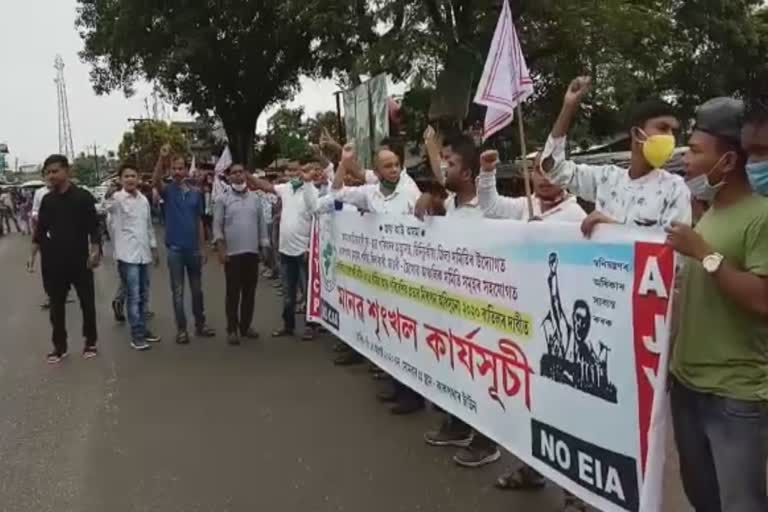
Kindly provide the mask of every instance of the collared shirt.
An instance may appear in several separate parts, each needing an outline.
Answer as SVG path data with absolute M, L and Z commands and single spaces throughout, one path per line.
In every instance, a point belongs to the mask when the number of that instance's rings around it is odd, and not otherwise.
M 457 196 L 453 193 L 450 193 L 448 198 L 444 201 L 444 205 L 446 216 L 451 216 L 457 218 L 484 218 L 484 210 L 480 207 L 478 195 L 468 202 L 463 204 L 458 204 Z
M 344 187 L 333 192 L 333 197 L 337 200 L 350 204 L 362 210 L 374 213 L 413 214 L 416 203 L 421 195 L 419 188 L 414 188 L 405 180 L 401 179 L 393 192 L 387 196 L 382 193 L 379 184 L 374 185 L 370 184 L 356 187 Z
M 37 219 L 42 201 L 45 196 L 50 192 L 50 189 L 46 186 L 37 189 L 34 194 L 33 199 L 31 214 L 33 219 Z
M 405 186 L 413 191 L 420 193 L 418 186 L 411 176 L 408 173 L 406 169 L 402 169 L 400 176 L 400 181 L 404 183 Z M 371 185 L 376 185 L 380 183 L 379 179 L 374 170 L 365 170 L 365 178 L 366 184 Z
M 554 158 L 554 166 L 549 176 L 553 181 L 569 191 L 587 201 L 595 203 L 596 209 L 619 223 L 639 227 L 665 228 L 675 221 L 691 225 L 692 220 L 691 201 L 690 191 L 682 178 L 663 170 L 655 170 L 640 178 L 632 179 L 628 170 L 614 165 L 585 165 L 566 160 L 565 148 L 566 144 L 566 137 L 556 138 L 549 137 L 541 159 Z
M 311 224 L 312 217 L 316 209 L 318 193 L 316 188 L 310 184 L 304 184 L 299 188 L 295 190 L 290 183 L 274 185 L 275 192 L 281 200 L 282 206 L 279 229 L 279 253 L 289 256 L 297 256 L 306 253 L 309 247 Z
M 478 196 L 480 207 L 484 212 L 486 218 L 503 219 L 512 219 L 524 221 L 530 220 L 527 197 L 512 198 L 500 196 L 497 191 L 496 176 L 495 172 L 482 172 L 477 180 L 478 190 Z M 556 206 L 543 213 L 540 198 L 532 197 L 534 216 L 539 218 L 557 222 L 582 222 L 587 215 L 578 203 L 575 196 L 570 196 Z
M 161 193 L 164 203 L 166 234 L 165 240 L 166 246 L 184 250 L 198 250 L 200 244 L 199 235 L 200 223 L 204 213 L 204 200 L 203 195 L 199 190 L 172 182 L 164 186 Z
M 259 254 L 260 248 L 266 248 L 270 246 L 270 235 L 263 212 L 263 203 L 267 200 L 255 192 L 247 190 L 239 192 L 232 190 L 219 197 L 214 207 L 214 221 L 213 228 L 215 241 L 225 241 L 228 256 L 248 253 Z
M 115 260 L 131 264 L 150 264 L 152 260 L 152 252 L 157 246 L 154 228 L 152 224 L 151 210 L 148 199 L 139 191 L 134 195 L 122 190 L 117 192 L 109 199 L 105 200 L 105 207 L 109 215 L 109 221 L 114 241 Z
M 71 184 L 65 193 L 53 192 L 44 196 L 41 204 L 33 240 L 41 247 L 43 264 L 58 268 L 81 269 L 86 267 L 89 255 L 89 244 L 100 244 L 101 238 L 94 197 L 87 191 Z

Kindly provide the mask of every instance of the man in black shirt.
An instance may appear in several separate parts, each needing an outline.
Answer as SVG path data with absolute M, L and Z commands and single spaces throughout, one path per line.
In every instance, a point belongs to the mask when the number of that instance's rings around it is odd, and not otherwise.
M 53 330 L 52 337 L 54 351 L 48 355 L 48 362 L 52 364 L 59 363 L 68 352 L 65 313 L 66 298 L 70 287 L 74 287 L 78 295 L 83 315 L 83 335 L 85 339 L 84 358 L 97 356 L 96 342 L 97 338 L 93 269 L 100 263 L 100 233 L 94 198 L 89 192 L 71 183 L 69 163 L 66 157 L 61 155 L 52 155 L 44 162 L 44 170 L 51 186 L 51 192 L 45 196 L 42 202 L 33 239 L 32 255 L 28 264 L 30 271 L 34 270 L 37 251 L 41 252 L 41 262 L 47 290 L 50 296 L 50 318 Z

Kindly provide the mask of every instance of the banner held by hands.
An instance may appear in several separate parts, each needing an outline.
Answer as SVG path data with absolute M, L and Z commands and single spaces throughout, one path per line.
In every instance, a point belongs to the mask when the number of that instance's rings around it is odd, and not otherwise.
M 487 107 L 483 137 L 484 141 L 511 123 L 517 109 L 521 143 L 523 168 L 530 218 L 533 218 L 533 209 L 529 171 L 526 158 L 526 146 L 520 104 L 534 93 L 533 83 L 522 50 L 513 21 L 511 9 L 508 0 L 504 0 L 502 11 L 496 28 L 474 102 Z

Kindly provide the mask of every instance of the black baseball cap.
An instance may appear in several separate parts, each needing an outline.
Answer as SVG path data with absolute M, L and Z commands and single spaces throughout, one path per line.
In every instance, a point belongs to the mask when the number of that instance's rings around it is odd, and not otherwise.
M 728 141 L 736 144 L 740 143 L 742 126 L 743 126 L 745 117 L 745 105 L 743 101 L 729 97 L 718 97 L 707 101 L 697 109 L 694 130 L 698 130 Z

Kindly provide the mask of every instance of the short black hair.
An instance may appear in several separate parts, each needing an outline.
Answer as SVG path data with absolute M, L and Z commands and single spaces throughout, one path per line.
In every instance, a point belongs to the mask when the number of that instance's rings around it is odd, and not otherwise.
M 138 170 L 135 165 L 128 163 L 124 163 L 122 164 L 121 164 L 118 170 L 118 177 L 122 178 L 123 175 L 126 170 L 133 170 L 137 172 L 138 175 Z
M 49 165 L 58 164 L 65 168 L 69 168 L 69 162 L 67 157 L 63 155 L 59 154 L 53 154 L 45 159 L 43 166 L 44 169 L 48 167 Z
M 746 107 L 745 124 L 756 125 L 760 125 L 768 123 L 768 96 L 761 97 L 755 97 L 751 98 L 746 101 Z
M 452 152 L 461 157 L 463 168 L 471 170 L 471 175 L 473 179 L 478 176 L 480 164 L 478 151 L 473 139 L 465 134 L 452 139 L 451 144 Z
M 631 111 L 627 121 L 627 129 L 631 129 L 637 127 L 643 128 L 649 120 L 661 117 L 673 117 L 677 118 L 677 113 L 675 107 L 669 103 L 660 99 L 656 98 L 646 100 L 636 105 Z
M 405 147 L 402 141 L 396 138 L 392 137 L 386 137 L 380 141 L 380 147 L 386 146 L 394 153 L 398 156 L 399 159 L 402 166 L 405 166 Z

